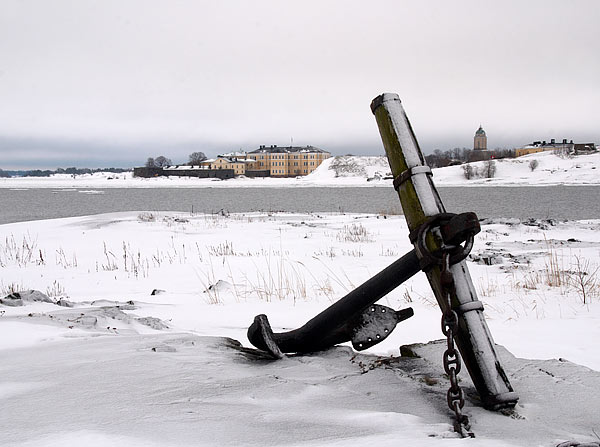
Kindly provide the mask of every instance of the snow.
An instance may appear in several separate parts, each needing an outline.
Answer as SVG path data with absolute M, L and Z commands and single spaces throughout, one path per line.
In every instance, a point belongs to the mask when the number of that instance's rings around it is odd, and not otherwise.
M 505 159 L 495 160 L 496 174 L 492 179 L 480 178 L 465 180 L 462 165 L 434 169 L 434 180 L 436 185 L 443 186 L 502 186 L 525 185 L 537 186 L 560 185 L 600 185 L 600 153 L 578 156 L 571 158 L 562 158 L 549 151 L 526 155 L 513 159 Z M 481 170 L 486 162 L 471 163 L 477 169 Z M 530 168 L 530 163 L 535 160 L 538 162 L 538 166 L 533 172 Z
M 63 297 L 75 307 L 23 300 L 23 306 L 0 306 L 0 396 L 4 415 L 0 423 L 3 444 L 18 446 L 189 445 L 456 445 L 445 403 L 447 380 L 442 374 L 440 344 L 416 348 L 422 359 L 399 358 L 399 346 L 441 339 L 439 309 L 423 273 L 419 273 L 379 302 L 397 309 L 413 306 L 415 316 L 401 323 L 385 341 L 358 355 L 346 345 L 323 353 L 269 362 L 250 348 L 245 332 L 256 314 L 265 313 L 276 333 L 298 327 L 411 249 L 405 219 L 396 215 L 260 213 L 221 215 L 127 212 L 0 225 L 0 299 L 13 290 L 40 290 L 55 301 Z M 508 350 L 500 349 L 503 365 L 521 399 L 516 411 L 522 420 L 483 410 L 470 390 L 467 371 L 460 373 L 467 392 L 466 412 L 471 416 L 478 446 L 553 445 L 562 440 L 592 441 L 598 430 L 600 371 L 600 289 L 588 282 L 586 304 L 574 278 L 596 278 L 600 251 L 600 220 L 557 222 L 504 220 L 484 221 L 468 265 L 494 340 Z
M 156 188 L 245 187 L 309 187 L 313 186 L 342 187 L 390 187 L 392 180 L 388 162 L 385 156 L 340 156 L 327 159 L 312 173 L 304 177 L 288 178 L 252 178 L 242 177 L 221 181 L 217 179 L 203 179 L 191 177 L 180 177 L 134 178 L 131 173 L 107 173 L 103 172 L 73 176 L 66 174 L 56 174 L 50 177 L 0 178 L 0 188 L 18 189 L 39 188 Z M 579 156 L 571 158 L 561 158 L 550 152 L 543 152 L 512 159 L 495 160 L 496 172 L 494 178 L 476 178 L 469 180 L 465 179 L 462 165 L 433 169 L 435 186 L 517 186 L 521 185 L 536 186 L 561 185 L 600 185 L 600 153 Z M 533 172 L 529 167 L 531 160 L 537 160 L 539 165 Z M 485 162 L 474 162 L 473 167 L 481 171 Z M 188 169 L 184 165 L 178 169 Z

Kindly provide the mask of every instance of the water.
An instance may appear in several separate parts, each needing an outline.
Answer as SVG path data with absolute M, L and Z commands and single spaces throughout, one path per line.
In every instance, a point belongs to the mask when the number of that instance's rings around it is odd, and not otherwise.
M 217 188 L 187 189 L 169 188 L 147 189 L 112 189 L 91 190 L 87 189 L 69 190 L 36 189 L 22 190 L 0 189 L 0 224 L 23 221 L 123 211 L 177 211 L 214 213 L 222 209 L 232 212 L 273 211 L 304 212 L 335 212 L 400 213 L 400 202 L 392 188 L 344 188 Z M 474 211 L 481 217 L 502 217 L 556 219 L 600 219 L 600 186 L 550 186 L 544 187 L 453 187 L 438 188 L 448 212 Z

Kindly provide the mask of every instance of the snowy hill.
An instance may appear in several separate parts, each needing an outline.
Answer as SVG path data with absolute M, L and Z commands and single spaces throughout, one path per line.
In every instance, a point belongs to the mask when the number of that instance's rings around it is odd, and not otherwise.
M 288 178 L 237 178 L 224 181 L 213 179 L 202 179 L 187 177 L 134 178 L 131 173 L 114 174 L 110 173 L 97 173 L 74 176 L 66 174 L 58 174 L 50 177 L 0 178 L 0 188 L 117 188 L 204 187 L 300 187 L 304 186 L 359 187 L 391 187 L 390 170 L 386 156 L 336 156 L 326 160 L 312 173 L 306 177 Z M 463 165 L 434 169 L 434 181 L 437 186 L 476 186 L 495 185 L 512 186 L 525 185 L 529 186 L 542 185 L 600 185 L 600 153 L 569 158 L 561 158 L 549 152 L 545 152 L 512 159 L 495 160 L 496 173 L 493 178 L 476 177 L 469 180 L 465 178 Z M 482 172 L 485 162 L 477 162 L 468 164 L 477 172 Z M 529 164 L 535 159 L 539 166 L 532 171 Z
M 444 167 L 434 170 L 434 180 L 436 185 L 445 186 L 520 185 L 534 186 L 539 185 L 595 185 L 600 184 L 600 153 L 587 155 L 582 155 L 571 158 L 562 158 L 550 152 L 543 152 L 512 159 L 494 160 L 496 171 L 493 178 L 478 177 L 467 180 L 464 173 L 464 165 Z M 486 161 L 470 163 L 475 171 L 482 172 Z M 533 171 L 530 167 L 537 162 L 537 166 Z
M 566 185 L 600 185 L 600 153 L 569 158 L 562 158 L 550 152 L 544 152 L 511 159 L 494 160 L 495 174 L 491 179 L 482 176 L 486 162 L 483 161 L 448 167 L 433 169 L 435 184 L 439 186 L 470 186 L 503 185 L 507 186 Z M 351 184 L 375 186 L 389 186 L 389 181 L 380 181 L 383 177 L 390 176 L 390 170 L 386 157 L 345 156 L 328 159 L 312 174 L 306 178 L 306 182 L 323 183 L 329 182 L 333 185 L 347 185 Z M 475 174 L 473 178 L 467 179 L 464 172 L 466 166 L 471 166 Z M 538 166 L 532 170 L 532 162 Z

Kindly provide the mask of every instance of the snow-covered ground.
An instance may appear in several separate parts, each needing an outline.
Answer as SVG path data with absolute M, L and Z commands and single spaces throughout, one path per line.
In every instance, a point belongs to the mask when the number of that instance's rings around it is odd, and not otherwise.
M 0 225 L 0 388 L 2 445 L 28 446 L 320 445 L 454 445 L 462 441 L 453 437 L 444 395 L 448 384 L 441 366 L 441 346 L 437 344 L 416 348 L 421 359 L 399 358 L 399 346 L 440 339 L 440 312 L 424 275 L 420 272 L 380 302 L 396 309 L 413 307 L 416 315 L 398 326 L 389 338 L 359 356 L 348 347 L 272 362 L 249 350 L 245 332 L 256 314 L 267 314 L 275 332 L 298 327 L 412 248 L 403 216 L 328 214 L 269 214 L 201 215 L 132 212 Z M 600 221 L 556 222 L 497 220 L 483 223 L 468 265 L 495 341 L 511 352 L 499 348 L 507 373 L 521 399 L 513 418 L 484 410 L 477 405 L 466 371 L 461 374 L 467 393 L 466 413 L 471 416 L 477 446 L 532 445 L 550 446 L 565 440 L 593 441 L 600 430 L 600 351 L 600 290 L 599 285 Z M 38 290 L 41 294 L 24 294 L 21 301 L 2 298 L 13 291 Z
M 571 158 L 562 158 L 550 152 L 542 152 L 511 159 L 494 160 L 496 171 L 493 178 L 477 177 L 469 180 L 465 178 L 463 165 L 445 167 L 434 170 L 434 180 L 436 185 L 451 186 L 481 186 L 485 185 L 496 186 L 529 185 L 533 186 L 542 185 L 600 185 L 600 153 L 578 156 Z M 486 162 L 471 163 L 475 170 L 482 172 Z M 537 162 L 537 166 L 533 171 L 530 166 L 533 161 Z
M 327 159 L 311 174 L 305 177 L 280 179 L 274 178 L 237 178 L 224 181 L 213 179 L 201 179 L 189 177 L 165 177 L 146 179 L 132 177 L 132 173 L 115 174 L 111 173 L 98 173 L 74 176 L 60 173 L 47 178 L 26 177 L 22 178 L 0 178 L 0 188 L 109 188 L 204 187 L 303 187 L 318 186 L 341 187 L 347 186 L 382 187 L 389 187 L 392 181 L 384 178 L 390 175 L 390 170 L 387 160 L 384 156 L 343 156 Z M 462 166 L 456 166 L 434 169 L 434 179 L 437 186 L 466 186 L 565 185 L 600 185 L 600 153 L 569 158 L 561 158 L 549 152 L 545 152 L 512 159 L 495 160 L 496 173 L 493 178 L 475 178 L 466 180 Z M 475 170 L 482 171 L 484 162 L 471 163 Z M 530 168 L 531 160 L 537 160 L 538 166 L 533 172 Z

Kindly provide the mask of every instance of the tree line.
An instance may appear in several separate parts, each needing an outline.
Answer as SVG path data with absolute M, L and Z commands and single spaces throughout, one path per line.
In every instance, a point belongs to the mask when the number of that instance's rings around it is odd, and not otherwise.
M 172 160 L 162 155 L 155 158 L 149 157 L 146 162 L 145 165 L 146 168 L 161 168 L 169 166 L 172 166 Z M 199 165 L 203 161 L 207 159 L 206 155 L 202 152 L 194 152 L 189 155 L 187 165 Z
M 479 151 L 475 151 L 464 147 L 462 148 L 455 148 L 444 151 L 437 149 L 431 154 L 425 156 L 427 164 L 432 168 L 436 168 L 469 162 L 482 160 L 481 156 L 485 155 L 487 159 L 492 159 L 515 158 L 515 150 L 499 148 L 487 151 L 483 154 Z
M 34 170 L 4 170 L 0 169 L 0 178 L 19 177 L 48 177 L 55 174 L 67 174 L 72 175 L 91 174 L 97 172 L 102 172 L 121 173 L 130 171 L 130 169 L 122 168 L 97 168 L 93 169 L 85 168 L 67 167 L 69 168 L 58 168 L 54 170 L 42 170 L 38 169 Z

